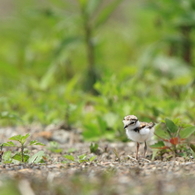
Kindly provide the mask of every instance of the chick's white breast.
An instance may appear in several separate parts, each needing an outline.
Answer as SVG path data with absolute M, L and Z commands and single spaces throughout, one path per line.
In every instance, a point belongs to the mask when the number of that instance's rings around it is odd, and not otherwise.
M 147 141 L 151 138 L 153 134 L 153 130 L 148 128 L 144 128 L 140 130 L 140 132 L 133 131 L 128 129 L 127 127 L 126 129 L 126 133 L 129 139 L 133 140 L 131 141 L 139 142 L 143 142 Z

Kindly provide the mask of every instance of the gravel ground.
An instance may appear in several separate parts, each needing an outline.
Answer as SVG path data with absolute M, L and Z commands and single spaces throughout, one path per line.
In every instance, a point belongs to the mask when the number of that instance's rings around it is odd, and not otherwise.
M 31 132 L 31 139 L 36 139 L 44 142 L 46 146 L 32 146 L 28 148 L 31 154 L 33 154 L 42 149 L 45 153 L 45 163 L 35 164 L 19 163 L 21 164 L 0 164 L 0 195 L 59 195 L 63 194 L 72 195 L 80 194 L 87 195 L 110 195 L 133 194 L 138 195 L 142 194 L 153 195 L 162 195 L 166 194 L 177 195 L 188 195 L 195 194 L 195 160 L 191 158 L 173 158 L 168 161 L 165 159 L 151 161 L 151 150 L 146 160 L 141 158 L 138 161 L 134 159 L 135 151 L 135 145 L 133 142 L 123 143 L 111 143 L 103 141 L 98 141 L 99 147 L 95 154 L 90 152 L 90 143 L 83 142 L 80 134 L 77 130 L 70 131 L 66 131 L 58 127 L 53 126 L 46 127 L 35 126 L 27 128 L 4 128 L 0 129 L 0 142 L 7 142 L 9 137 L 18 134 L 23 134 L 27 132 Z M 63 150 L 59 153 L 51 152 L 50 147 L 50 140 L 59 142 L 59 148 Z M 91 162 L 89 161 L 80 163 L 78 161 L 78 155 L 86 154 L 88 160 L 95 155 L 96 159 Z M 74 156 L 76 160 L 72 161 L 63 158 L 66 154 Z M 139 151 L 143 153 L 143 146 Z M 16 149 L 12 149 L 13 153 Z M 4 151 L 9 149 L 7 147 Z

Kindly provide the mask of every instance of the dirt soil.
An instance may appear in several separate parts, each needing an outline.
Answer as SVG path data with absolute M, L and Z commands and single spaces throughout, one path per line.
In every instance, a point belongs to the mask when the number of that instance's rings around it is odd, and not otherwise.
M 59 126 L 50 125 L 46 127 L 35 125 L 27 128 L 0 128 L 0 143 L 6 142 L 13 135 L 29 133 L 31 134 L 30 140 L 38 140 L 46 144 L 46 146 L 32 146 L 27 148 L 31 155 L 42 149 L 45 152 L 44 163 L 34 164 L 23 163 L 13 164 L 0 163 L 0 189 L 1 195 L 30 195 L 75 195 L 79 194 L 84 195 L 125 195 L 132 194 L 139 195 L 143 194 L 150 195 L 195 195 L 195 160 L 190 157 L 185 159 L 180 157 L 170 159 L 166 158 L 159 160 L 151 161 L 151 151 L 149 151 L 146 159 L 141 158 L 143 151 L 143 145 L 140 149 L 140 157 L 138 161 L 134 159 L 135 153 L 135 145 L 133 142 L 123 143 L 119 142 L 115 143 L 111 143 L 104 141 L 98 141 L 99 146 L 95 154 L 90 152 L 90 142 L 83 142 L 82 137 L 78 130 L 72 130 L 70 131 L 64 130 L 63 125 Z M 63 149 L 59 154 L 51 150 L 51 141 L 55 141 L 59 144 L 58 149 Z M 78 162 L 79 156 L 85 154 L 86 158 L 86 162 Z M 74 161 L 68 160 L 63 155 L 72 155 L 75 159 Z M 19 148 L 4 148 L 3 151 L 10 150 L 14 153 Z M 97 159 L 90 161 L 89 159 L 95 155 Z

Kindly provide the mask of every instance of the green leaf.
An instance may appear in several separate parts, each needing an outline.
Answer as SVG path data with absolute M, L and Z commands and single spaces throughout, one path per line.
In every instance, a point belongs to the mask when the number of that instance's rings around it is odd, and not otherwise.
M 160 141 L 152 145 L 149 146 L 152 148 L 160 148 L 165 146 L 165 145 L 163 141 Z
M 22 162 L 22 157 L 21 153 L 19 153 L 15 154 L 12 158 L 12 159 Z M 23 155 L 23 162 L 27 162 L 29 158 L 29 155 Z
M 194 153 L 195 151 L 195 145 L 191 144 L 190 143 L 190 147 L 193 151 Z
M 40 151 L 38 152 L 28 159 L 28 162 L 31 163 L 37 163 L 41 162 L 41 159 L 42 161 L 44 154 L 45 156 L 44 151 Z
M 88 160 L 86 155 L 84 154 L 79 156 L 78 157 L 78 162 L 81 163 L 89 161 Z
M 74 156 L 70 155 L 64 155 L 64 158 L 69 159 L 67 160 L 75 161 L 75 160 Z
M 154 161 L 156 156 L 158 152 L 158 149 L 153 149 L 152 157 L 152 161 Z
M 17 146 L 11 141 L 8 142 L 4 143 L 3 142 L 3 146 L 7 146 L 10 147 L 15 146 L 13 147 Z
M 50 143 L 50 147 L 48 148 L 51 152 L 58 153 L 62 152 L 63 149 L 61 148 L 60 147 L 58 143 L 54 141 L 51 141 Z
M 169 138 L 169 134 L 167 133 L 168 132 L 162 129 L 156 129 L 155 131 L 155 135 L 159 138 L 168 139 Z
M 20 142 L 22 144 L 24 144 L 29 136 L 31 135 L 29 134 L 27 134 L 23 136 L 21 135 L 17 135 L 10 138 L 8 139 L 13 140 Z
M 89 160 L 90 162 L 94 161 L 97 157 L 98 156 L 92 156 Z
M 87 156 L 84 154 L 77 157 L 82 160 L 86 159 Z
M 3 157 L 2 157 L 4 161 L 9 161 L 11 157 L 11 151 L 7 151 L 3 153 Z
M 46 145 L 42 143 L 37 141 L 38 140 L 32 140 L 31 142 L 30 140 L 30 145 L 40 145 L 44 146 Z
M 195 132 L 195 126 L 190 126 L 192 127 L 188 127 L 180 131 L 180 137 L 183 138 L 188 138 L 191 134 Z
M 50 148 L 50 151 L 56 153 L 61 153 L 63 150 L 64 149 L 58 148 Z
M 178 131 L 178 127 L 176 126 L 174 122 L 167 118 L 166 117 L 165 122 L 166 126 L 169 132 L 172 133 L 176 133 Z
M 105 23 L 113 12 L 117 7 L 123 0 L 113 0 L 106 8 L 105 7 L 101 13 L 100 13 L 95 22 L 95 26 L 96 28 Z
M 92 153 L 96 153 L 96 152 L 98 148 L 98 144 L 96 143 L 91 143 L 90 148 L 90 152 Z
M 76 149 L 74 148 L 69 148 L 67 152 L 70 153 L 72 153 L 76 151 Z

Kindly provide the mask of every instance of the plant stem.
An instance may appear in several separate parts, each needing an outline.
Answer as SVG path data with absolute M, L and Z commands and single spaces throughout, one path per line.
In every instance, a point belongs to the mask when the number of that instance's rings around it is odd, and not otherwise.
M 174 154 L 175 158 L 177 154 L 177 150 L 176 145 L 173 145 L 172 143 Z
M 24 162 L 24 144 L 21 144 L 21 154 L 22 162 Z
M 82 7 L 81 5 L 81 12 L 83 20 L 83 25 L 84 37 L 86 49 L 87 57 L 87 61 L 88 65 L 87 74 L 85 85 L 85 88 L 90 91 L 94 93 L 94 94 L 98 93 L 94 90 L 93 85 L 96 83 L 98 76 L 96 72 L 95 65 L 95 48 L 92 38 L 93 40 L 93 27 L 90 23 L 90 17 L 88 13 L 86 12 L 85 7 Z
M 180 31 L 182 35 L 183 39 L 182 48 L 183 52 L 182 50 L 182 57 L 185 62 L 187 62 L 190 66 L 192 62 L 192 43 L 191 45 L 192 41 L 190 35 L 192 30 L 192 26 L 188 25 L 184 25 L 180 26 Z

